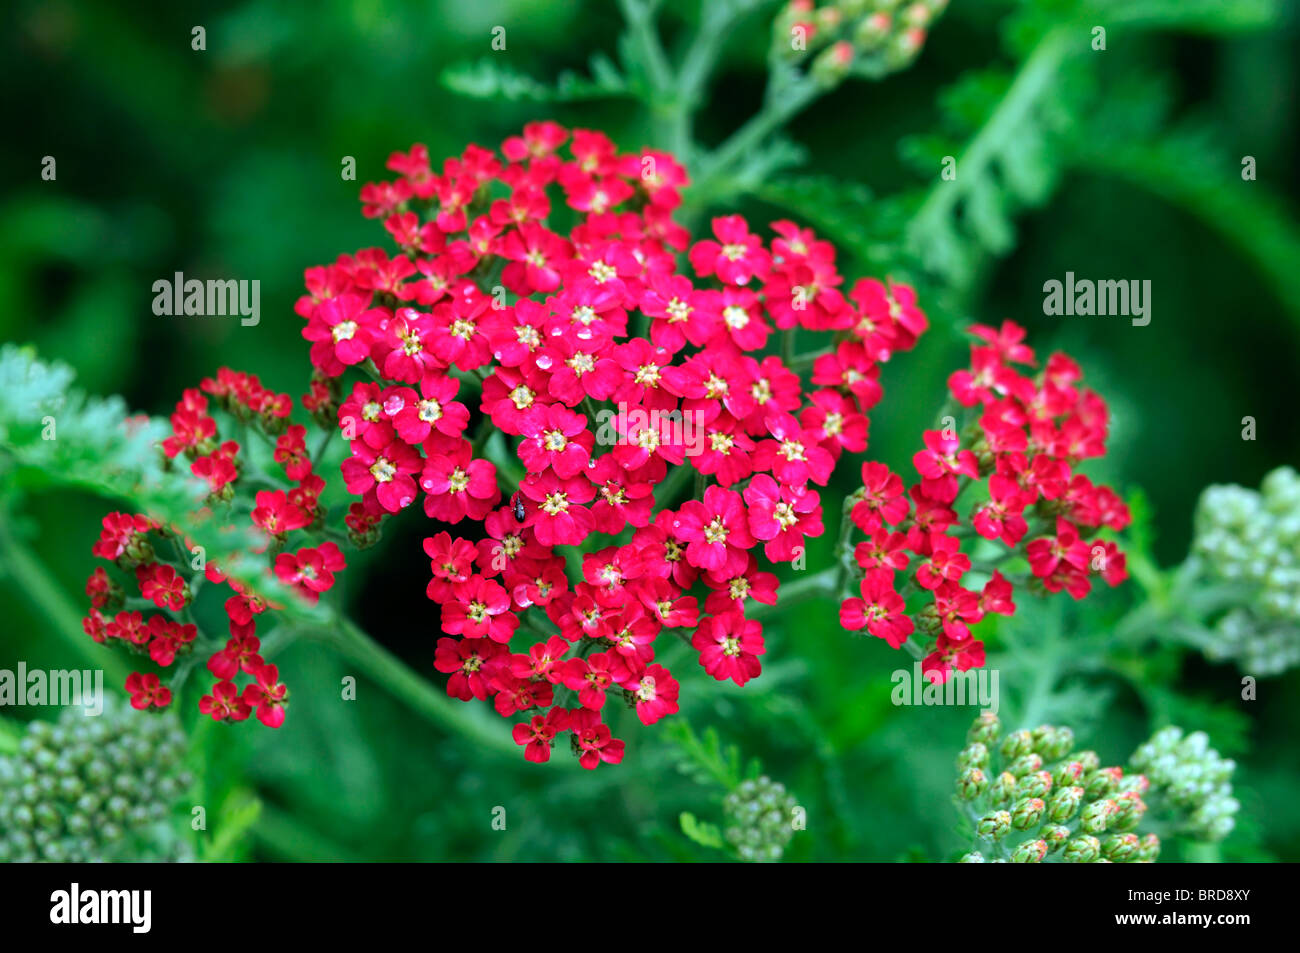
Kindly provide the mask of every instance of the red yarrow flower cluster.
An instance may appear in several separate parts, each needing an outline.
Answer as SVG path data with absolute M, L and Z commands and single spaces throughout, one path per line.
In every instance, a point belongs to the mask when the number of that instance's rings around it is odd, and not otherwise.
M 288 695 L 275 666 L 263 661 L 256 620 L 273 606 L 249 585 L 208 561 L 180 528 L 164 524 L 146 514 L 112 513 L 105 516 L 93 554 L 111 563 L 139 591 L 139 599 L 127 600 L 127 585 L 114 579 L 102 566 L 94 569 L 85 587 L 92 606 L 83 621 L 84 630 L 97 642 L 128 648 L 165 670 L 200 647 L 208 655 L 207 668 L 216 681 L 199 702 L 200 711 L 220 721 L 242 721 L 254 714 L 268 727 L 280 727 L 285 717 Z M 323 515 L 319 500 L 325 484 L 315 472 L 306 445 L 306 427 L 290 423 L 291 399 L 263 388 L 256 377 L 224 368 L 197 388 L 185 391 L 171 418 L 172 432 L 160 445 L 167 459 L 187 458 L 192 473 L 207 482 L 205 506 L 196 519 L 236 518 L 262 531 L 265 541 L 258 551 L 275 550 L 266 573 L 295 588 L 309 604 L 334 585 L 334 575 L 346 566 L 341 549 L 331 540 L 289 550 L 288 538 L 320 523 Z M 232 502 L 246 469 L 240 455 L 247 450 L 234 440 L 220 442 L 217 419 L 209 412 L 218 408 L 259 430 L 273 447 L 272 458 L 284 474 L 283 489 L 257 491 L 250 507 L 237 511 Z M 223 607 L 229 637 L 202 639 L 189 609 L 199 586 L 229 588 Z M 156 673 L 133 672 L 124 685 L 136 709 L 167 708 L 174 696 Z M 147 615 L 131 603 L 150 604 L 161 612 Z
M 999 567 L 1018 560 L 1028 565 L 1030 590 L 1085 598 L 1097 577 L 1114 587 L 1127 577 L 1125 558 L 1113 541 L 1095 538 L 1099 530 L 1121 531 L 1130 521 L 1129 509 L 1111 488 L 1096 485 L 1076 469 L 1083 460 L 1104 455 L 1110 414 L 1101 396 L 1081 386 L 1082 371 L 1069 356 L 1054 353 L 1038 373 L 1023 372 L 1037 363 L 1021 328 L 1009 321 L 998 328 L 975 324 L 970 367 L 953 373 L 948 382 L 953 410 L 938 429 L 926 431 L 912 464 L 921 479 L 905 489 L 902 477 L 876 461 L 862 465 L 863 486 L 851 499 L 850 519 L 866 537 L 852 551 L 860 573 L 859 594 L 843 601 L 840 620 L 846 629 L 867 631 L 898 649 L 916 632 L 924 643 L 923 669 L 933 682 L 985 664 L 984 646 L 970 631 L 987 614 L 1014 614 L 1014 584 Z M 994 556 L 974 562 L 972 557 L 991 548 Z M 963 521 L 959 499 L 968 492 Z M 908 597 L 923 605 L 908 609 Z M 957 413 L 970 422 L 959 428 Z
M 623 747 L 605 722 L 611 695 L 622 698 L 647 725 L 677 711 L 679 682 L 656 658 L 656 641 L 667 629 L 686 639 L 712 677 L 742 684 L 761 672 L 762 624 L 744 614 L 752 602 L 775 603 L 777 581 L 759 562 L 794 562 L 823 530 L 820 494 L 842 453 L 866 450 L 869 412 L 880 398 L 879 364 L 912 347 L 928 325 L 909 288 L 863 279 L 846 291 L 830 244 L 791 222 L 776 222 L 767 241 L 739 215 L 714 219 L 710 236 L 695 242 L 673 218 L 687 174 L 671 155 L 651 150 L 622 155 L 604 134 L 540 121 L 504 142 L 499 153 L 473 146 L 435 170 L 423 145 L 389 157 L 397 178 L 362 189 L 363 214 L 381 221 L 397 249 L 367 249 L 306 272 L 307 293 L 297 304 L 314 371 L 312 400 L 321 408 L 338 391 L 337 424 L 352 447 L 342 469 L 358 528 L 370 532 L 396 513 L 418 506 L 440 526 L 424 541 L 442 630 L 434 660 L 454 698 L 491 700 L 503 717 L 523 716 L 514 733 L 529 760 L 542 761 L 565 732 L 584 767 L 621 760 Z M 834 336 L 836 349 L 816 364 L 811 390 L 771 346 L 780 332 Z

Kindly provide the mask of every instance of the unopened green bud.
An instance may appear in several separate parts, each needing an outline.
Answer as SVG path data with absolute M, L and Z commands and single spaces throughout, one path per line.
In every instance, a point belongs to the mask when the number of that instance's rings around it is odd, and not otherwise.
M 854 56 L 854 47 L 849 42 L 841 41 L 835 43 L 817 55 L 813 62 L 810 73 L 821 87 L 830 88 L 839 84 L 848 74 L 851 68 Z
M 1003 806 L 1010 803 L 1013 797 L 1016 784 L 1016 777 L 1008 772 L 1001 772 L 993 782 L 989 790 L 990 799 L 995 806 Z
M 972 767 L 966 769 L 958 779 L 957 789 L 959 797 L 968 801 L 976 799 L 987 790 L 989 783 L 988 776 L 979 768 Z
M 1155 861 L 1159 855 L 1161 844 L 1158 836 L 1153 833 L 1149 833 L 1143 837 L 1135 859 L 1136 862 L 1150 863 Z
M 1120 781 L 1117 787 L 1117 793 L 1124 794 L 1135 794 L 1139 796 L 1146 794 L 1150 787 L 1150 780 L 1143 774 L 1126 774 Z
M 1006 770 L 1018 778 L 1030 773 L 1039 771 L 1043 765 L 1043 760 L 1038 754 L 1030 753 L 1017 758 L 1006 765 Z
M 1054 727 L 1050 734 L 1043 738 L 1035 749 L 1046 761 L 1053 762 L 1061 759 L 1067 756 L 1073 748 L 1074 742 L 1074 733 L 1069 727 Z
M 987 768 L 989 764 L 989 749 L 982 743 L 976 742 L 969 745 L 959 753 L 957 764 L 959 770 L 964 770 L 971 767 L 980 768 Z
M 1140 796 L 1135 793 L 1125 793 L 1114 798 L 1117 808 L 1110 824 L 1110 829 L 1121 832 L 1134 830 L 1138 825 L 1147 811 L 1147 805 Z
M 1047 844 L 1049 851 L 1054 851 L 1065 845 L 1070 838 L 1071 832 L 1068 827 L 1061 825 L 1053 825 L 1045 828 L 1042 833 L 1042 837 Z
M 887 45 L 884 57 L 886 63 L 889 68 L 895 70 L 901 69 L 913 61 L 924 44 L 927 36 L 925 28 L 909 27 L 892 36 Z
M 1000 752 L 1004 760 L 1011 761 L 1031 753 L 1034 749 L 1034 741 L 1032 733 L 1026 730 L 1020 730 L 1007 735 L 1002 742 Z
M 968 744 L 980 743 L 989 746 L 995 745 L 998 741 L 1000 733 L 1000 723 L 996 715 L 985 711 L 978 716 L 969 730 L 967 737 Z
M 982 853 L 976 851 L 965 853 L 959 860 L 958 863 L 985 863 L 986 861 Z
M 1105 858 L 1116 863 L 1130 862 L 1135 859 L 1141 846 L 1138 836 L 1132 832 L 1122 834 L 1113 834 L 1105 838 L 1102 842 L 1102 853 Z
M 881 47 L 889 36 L 894 20 L 887 12 L 879 11 L 860 20 L 855 29 L 853 37 L 855 45 L 864 52 L 871 52 Z
M 1048 816 L 1051 821 L 1059 823 L 1067 821 L 1073 817 L 1083 800 L 1084 792 L 1080 786 L 1071 786 L 1058 789 L 1053 795 L 1048 805 Z
M 1085 773 L 1082 764 L 1077 761 L 1069 761 L 1058 765 L 1053 773 L 1053 782 L 1057 788 L 1073 786 L 1080 782 Z
M 1095 862 L 1100 855 L 1101 847 L 1099 840 L 1095 837 L 1089 836 L 1083 836 L 1071 840 L 1066 846 L 1062 857 L 1063 861 L 1073 863 L 1088 863 Z
M 924 27 L 929 25 L 933 18 L 933 13 L 929 6 L 922 2 L 915 2 L 908 5 L 903 11 L 902 18 L 907 25 L 915 27 Z
M 1045 771 L 1037 771 L 1025 775 L 1019 779 L 1015 791 L 1016 798 L 1032 797 L 1043 798 L 1052 790 L 1052 780 L 1049 773 Z
M 1116 792 L 1122 773 L 1121 769 L 1114 767 L 1109 767 L 1098 770 L 1090 775 L 1085 784 L 1085 793 L 1090 800 L 1094 800 L 1109 797 Z
M 1089 803 L 1084 808 L 1080 816 L 1080 826 L 1082 830 L 1090 834 L 1097 834 L 1105 831 L 1116 808 L 1115 802 L 1110 800 L 1101 800 Z
M 1012 817 L 1008 811 L 993 811 L 981 817 L 977 825 L 977 831 L 980 836 L 995 840 L 999 840 L 1007 834 L 1011 828 Z
M 1023 798 L 1015 803 L 1011 813 L 1013 826 L 1019 830 L 1027 830 L 1038 825 L 1041 821 L 1046 808 L 1045 802 L 1040 798 Z
M 1012 854 L 1011 859 L 1012 863 L 1040 863 L 1048 852 L 1048 844 L 1042 839 L 1031 841 L 1025 841 L 1018 845 Z
M 1100 759 L 1095 751 L 1086 750 L 1084 751 L 1075 753 L 1073 759 L 1081 765 L 1085 775 L 1100 768 Z

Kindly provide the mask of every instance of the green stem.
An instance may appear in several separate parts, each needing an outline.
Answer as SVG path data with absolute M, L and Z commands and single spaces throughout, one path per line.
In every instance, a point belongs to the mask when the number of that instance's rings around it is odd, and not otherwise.
M 450 698 L 371 638 L 353 622 L 345 618 L 340 620 L 337 631 L 307 633 L 327 643 L 393 696 L 433 723 L 456 734 L 481 749 L 518 759 L 521 750 L 510 737 L 504 721 L 493 723 L 475 706 Z
M 777 593 L 777 604 L 770 606 L 758 602 L 746 612 L 748 618 L 760 618 L 803 601 L 819 597 L 830 598 L 837 592 L 839 567 L 835 566 L 803 578 L 782 584 Z
M 94 667 L 102 669 L 107 680 L 120 689 L 131 669 L 109 650 L 97 645 L 86 635 L 81 623 L 82 616 L 68 595 L 32 550 L 14 536 L 6 524 L 0 520 L 0 558 L 15 589 L 19 590 L 44 619 L 52 633 L 79 657 Z
M 284 859 L 299 862 L 316 862 L 325 863 L 354 862 L 355 858 L 349 849 L 335 843 L 325 835 L 304 825 L 291 814 L 264 803 L 252 832 L 269 851 Z
M 717 197 L 713 194 L 724 175 L 753 152 L 766 138 L 813 102 L 823 91 L 822 87 L 809 77 L 803 77 L 788 87 L 785 93 L 766 102 L 763 108 L 714 151 L 704 172 L 694 185 L 693 204 L 699 205 Z
M 632 40 L 645 64 L 653 92 L 664 93 L 672 86 L 672 73 L 655 29 L 653 7 L 642 0 L 619 0 L 619 4 L 628 26 Z

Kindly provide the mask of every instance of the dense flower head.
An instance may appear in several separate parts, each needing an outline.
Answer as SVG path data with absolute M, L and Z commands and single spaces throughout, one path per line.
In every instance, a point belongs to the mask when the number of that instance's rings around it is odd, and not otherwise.
M 723 804 L 727 823 L 723 836 L 742 862 L 773 863 L 781 859 L 795 832 L 795 826 L 791 819 L 797 809 L 797 801 L 784 785 L 764 775 L 744 780 L 725 797 Z
M 182 528 L 142 514 L 116 512 L 106 515 L 92 554 L 110 563 L 113 571 L 97 566 L 87 580 L 86 593 L 92 605 L 82 625 L 92 640 L 148 658 L 161 672 L 131 672 L 124 686 L 134 709 L 169 709 L 174 701 L 170 678 L 182 668 L 176 663 L 201 649 L 215 681 L 197 703 L 201 712 L 219 721 L 242 721 L 254 714 L 266 726 L 279 727 L 285 716 L 288 694 L 275 667 L 264 662 L 257 633 L 260 617 L 275 607 L 257 591 L 257 577 L 276 579 L 311 604 L 332 587 L 347 560 L 336 542 L 321 540 L 323 478 L 316 474 L 303 425 L 290 423 L 291 398 L 264 388 L 256 376 L 221 368 L 215 376 L 184 392 L 171 418 L 172 432 L 159 447 L 167 459 L 187 458 L 190 472 L 204 482 L 205 490 L 192 519 L 226 529 L 242 526 L 254 529 L 265 542 L 232 557 L 231 575 L 209 559 Z M 224 589 L 222 634 L 202 634 L 191 611 L 200 590 L 208 601 Z M 221 441 L 217 411 L 229 416 L 241 435 L 259 433 L 267 449 L 260 456 L 236 440 Z M 371 526 L 362 520 L 348 522 L 354 541 L 366 539 Z M 259 558 L 263 565 L 253 570 L 240 559 Z M 446 393 L 430 385 L 424 395 Z M 332 399 L 326 386 L 321 399 Z
M 1062 862 L 1153 862 L 1160 853 L 1161 841 L 1154 832 L 1139 836 L 1138 830 L 1151 816 L 1167 834 L 1202 841 L 1219 841 L 1232 831 L 1238 803 L 1232 796 L 1233 761 L 1220 758 L 1202 731 L 1186 735 L 1175 725 L 1160 730 L 1132 754 L 1127 769 L 1104 765 L 1095 751 L 1077 749 L 1071 728 L 1046 725 L 1004 734 L 997 715 L 986 711 L 975 720 L 957 760 L 956 800 L 969 827 L 974 849 L 959 858 L 962 863 L 1004 862 L 1021 863 Z
M 1265 475 L 1258 490 L 1235 485 L 1215 485 L 1205 488 L 1197 507 L 1192 552 L 1199 576 L 1212 584 L 1234 586 L 1238 594 L 1228 609 L 1197 642 L 1213 661 L 1232 660 L 1248 675 L 1274 675 L 1300 664 L 1300 475 L 1292 467 L 1280 467 Z
M 846 285 L 832 245 L 791 221 L 773 222 L 770 238 L 740 215 L 721 215 L 696 239 L 672 218 L 689 176 L 672 154 L 651 150 L 623 154 L 604 133 L 536 121 L 492 151 L 474 145 L 436 168 L 422 145 L 389 157 L 394 179 L 362 188 L 363 215 L 379 220 L 395 247 L 365 249 L 306 272 L 307 293 L 297 304 L 313 370 L 312 410 L 332 410 L 351 451 L 342 468 L 347 490 L 358 498 L 348 521 L 368 519 L 367 532 L 411 508 L 433 521 L 425 545 L 442 634 L 434 662 L 455 698 L 491 699 L 498 713 L 518 720 L 514 734 L 529 760 L 547 761 L 550 745 L 565 732 L 585 768 L 620 760 L 623 747 L 605 724 L 615 697 L 648 725 L 677 711 L 678 681 L 656 658 L 665 631 L 694 646 L 707 674 L 742 684 L 762 672 L 763 626 L 745 608 L 777 601 L 777 579 L 757 562 L 795 563 L 824 526 L 820 493 L 841 456 L 866 449 L 870 408 L 880 399 L 879 364 L 914 346 L 928 324 L 910 287 L 869 279 Z M 813 367 L 816 386 L 806 389 L 792 351 L 796 336 L 824 346 L 834 363 Z
M 1104 455 L 1110 416 L 1102 398 L 1081 386 L 1082 371 L 1066 354 L 1053 354 L 1039 371 L 1023 329 L 1008 321 L 1000 327 L 972 326 L 971 367 L 954 372 L 948 380 L 950 396 L 937 428 L 925 431 L 912 463 L 919 479 L 909 486 L 884 464 L 869 461 L 862 466 L 862 487 L 847 501 L 848 518 L 867 538 L 851 549 L 860 591 L 843 602 L 840 617 L 846 629 L 864 630 L 898 648 L 916 635 L 926 676 L 934 682 L 984 664 L 984 647 L 970 629 L 989 614 L 1013 615 L 1016 589 L 1084 598 L 1098 579 L 1113 587 L 1127 578 L 1126 558 L 1113 541 L 1097 536 L 1100 531 L 1119 532 L 1131 522 L 1128 508 L 1112 489 L 1095 484 L 1077 469 L 1084 460 Z
M 0 756 L 0 863 L 92 863 L 130 861 L 193 861 L 195 852 L 190 843 L 171 832 L 167 822 L 195 781 L 185 766 L 186 737 L 174 712 L 157 713 L 157 717 L 139 717 L 126 701 L 105 693 L 101 711 L 89 712 L 78 705 L 64 708 L 56 721 L 28 721 L 18 742 Z

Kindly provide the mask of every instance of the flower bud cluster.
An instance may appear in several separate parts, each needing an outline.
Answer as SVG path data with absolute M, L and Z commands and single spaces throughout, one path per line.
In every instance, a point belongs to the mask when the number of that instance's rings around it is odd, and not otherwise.
M 724 801 L 727 824 L 724 837 L 736 851 L 741 860 L 752 862 L 775 862 L 780 860 L 794 833 L 792 817 L 796 809 L 796 800 L 782 784 L 763 776 L 756 779 L 746 780 L 728 794 Z
M 904 69 L 915 60 L 926 40 L 929 27 L 947 7 L 947 0 L 835 0 L 819 3 L 814 0 L 791 0 L 773 21 L 773 52 L 779 59 L 796 63 L 810 61 L 809 72 L 824 86 L 834 86 L 852 72 L 876 79 Z
M 0 862 L 94 862 L 121 859 L 128 848 L 130 859 L 169 859 L 148 829 L 164 819 L 175 801 L 193 782 L 181 765 L 186 741 L 173 714 L 143 715 L 113 697 L 106 697 L 103 714 L 92 718 L 78 708 L 66 709 L 56 723 L 36 721 L 29 724 L 15 753 L 0 758 Z
M 1243 583 L 1253 594 L 1248 602 L 1233 608 L 1216 624 L 1215 639 L 1205 646 L 1207 655 L 1216 660 L 1234 659 L 1242 670 L 1257 675 L 1277 674 L 1300 663 L 1300 474 L 1290 467 L 1281 467 L 1266 475 L 1258 491 L 1235 485 L 1212 485 L 1203 492 L 1196 513 L 1193 552 L 1205 562 L 1210 575 L 1218 581 Z
M 1233 830 L 1239 803 L 1233 796 L 1231 778 L 1235 768 L 1234 760 L 1222 758 L 1209 744 L 1209 737 L 1203 732 L 1194 732 L 1185 736 L 1180 728 L 1170 726 L 1161 730 L 1134 752 L 1130 759 L 1130 768 L 1141 772 L 1150 780 L 1151 788 L 1146 797 L 1154 802 L 1164 801 L 1178 819 L 1180 831 L 1195 839 L 1211 841 L 1221 840 Z
M 1054 862 L 1148 862 L 1156 860 L 1161 845 L 1156 835 L 1135 833 L 1147 810 L 1144 795 L 1150 785 L 1142 774 L 1125 775 L 1119 767 L 1103 767 L 1095 751 L 1074 751 L 1074 735 L 1070 728 L 1045 725 L 1004 735 L 998 717 L 985 713 L 975 720 L 957 760 L 957 806 L 972 826 L 975 848 L 960 858 L 963 863 L 1000 862 L 1025 863 Z

